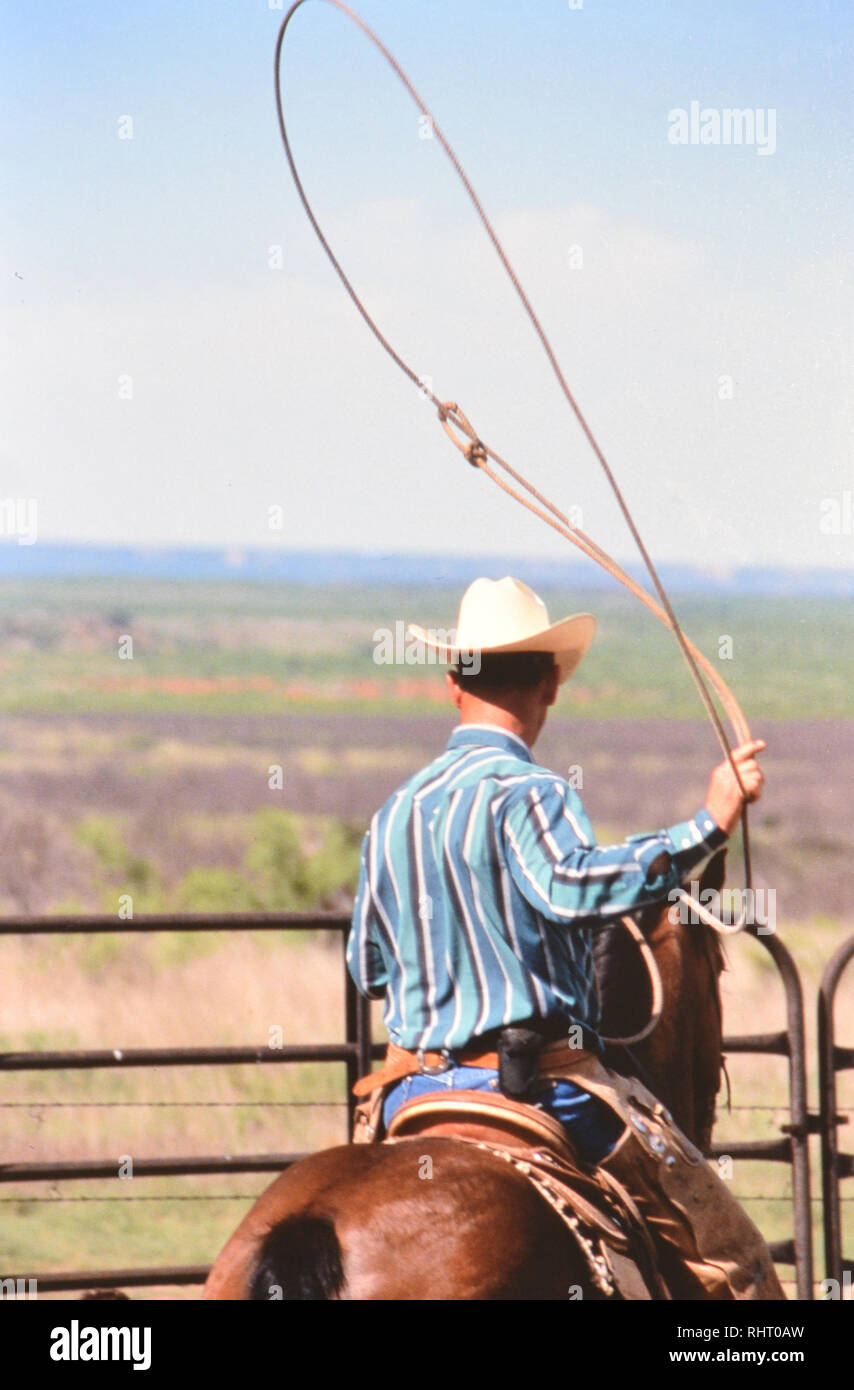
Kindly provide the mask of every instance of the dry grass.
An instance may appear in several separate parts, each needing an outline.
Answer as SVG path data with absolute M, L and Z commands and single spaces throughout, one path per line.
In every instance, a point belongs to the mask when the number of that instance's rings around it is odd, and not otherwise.
M 61 1021 L 61 1034 L 76 1036 L 79 1046 L 179 1046 L 219 1042 L 266 1044 L 269 1026 L 280 1025 L 288 1042 L 326 1041 L 343 1027 L 341 948 L 311 939 L 312 933 L 254 932 L 241 934 L 168 932 L 155 935 L 5 938 L 2 945 L 5 982 L 14 986 L 3 1014 L 3 1033 L 20 1038 L 31 1032 L 44 1033 L 46 1020 Z

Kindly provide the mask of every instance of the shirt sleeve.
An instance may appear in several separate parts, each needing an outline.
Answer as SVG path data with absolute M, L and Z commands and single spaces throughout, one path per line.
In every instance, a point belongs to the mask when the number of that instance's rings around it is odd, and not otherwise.
M 553 782 L 543 780 L 522 789 L 506 805 L 503 824 L 508 850 L 508 865 L 516 886 L 533 908 L 557 923 L 596 918 L 605 921 L 667 898 L 691 870 L 727 841 L 727 836 L 704 806 L 690 820 L 653 833 L 634 835 L 616 846 L 593 845 L 586 816 L 576 792 L 558 779 Z
M 371 888 L 368 861 L 370 838 L 368 833 L 363 841 L 359 878 L 346 954 L 347 966 L 356 986 L 362 994 L 371 999 L 383 998 L 388 982 L 388 971 L 379 941 L 377 911 Z

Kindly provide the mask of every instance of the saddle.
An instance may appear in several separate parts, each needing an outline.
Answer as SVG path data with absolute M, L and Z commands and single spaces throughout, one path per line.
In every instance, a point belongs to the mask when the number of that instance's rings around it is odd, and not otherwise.
M 513 1166 L 528 1179 L 559 1216 L 584 1257 L 595 1285 L 605 1299 L 666 1300 L 669 1296 L 658 1272 L 653 1246 L 645 1222 L 625 1188 L 609 1175 L 581 1167 L 571 1142 L 560 1123 L 536 1108 L 493 1093 L 460 1090 L 430 1093 L 405 1102 L 392 1117 L 384 1143 L 396 1143 L 431 1137 L 450 1138 L 470 1143 Z
M 563 1126 L 552 1117 L 537 1109 L 496 1093 L 471 1090 L 428 1093 L 405 1102 L 393 1116 L 387 1131 L 387 1138 L 409 1137 L 428 1133 L 433 1137 L 462 1138 L 510 1147 L 543 1147 L 573 1165 L 577 1165 L 577 1156 Z

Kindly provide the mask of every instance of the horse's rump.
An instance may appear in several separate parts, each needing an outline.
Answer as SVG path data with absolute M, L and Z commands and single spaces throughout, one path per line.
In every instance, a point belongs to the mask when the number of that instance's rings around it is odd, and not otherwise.
M 305 1158 L 275 1180 L 251 1210 L 215 1262 L 205 1289 L 205 1299 L 270 1300 L 565 1300 L 582 1287 L 584 1299 L 603 1297 L 591 1281 L 588 1265 L 559 1216 L 517 1168 L 469 1142 L 425 1136 L 388 1144 L 344 1146 Z

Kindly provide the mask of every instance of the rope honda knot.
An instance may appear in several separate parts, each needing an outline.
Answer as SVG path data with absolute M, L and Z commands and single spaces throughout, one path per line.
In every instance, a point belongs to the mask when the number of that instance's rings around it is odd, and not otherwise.
M 438 405 L 438 416 L 448 436 L 472 466 L 481 467 L 487 463 L 488 449 L 477 435 L 468 419 L 455 402 L 443 402 Z M 461 439 L 455 431 L 456 429 L 468 442 Z

